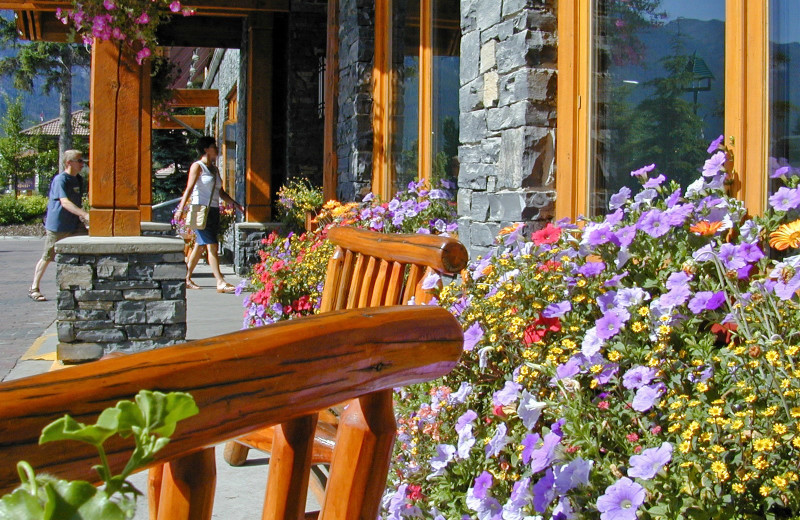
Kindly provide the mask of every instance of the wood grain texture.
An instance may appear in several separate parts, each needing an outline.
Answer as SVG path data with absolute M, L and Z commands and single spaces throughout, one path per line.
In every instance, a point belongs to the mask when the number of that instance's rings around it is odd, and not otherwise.
M 160 490 L 160 495 L 157 520 L 210 520 L 212 515 L 216 477 L 215 449 L 211 447 L 182 456 L 163 465 L 163 472 Z
M 15 463 L 27 459 L 35 469 L 67 478 L 92 480 L 97 479 L 90 467 L 97 462 L 95 451 L 77 443 L 52 443 L 38 446 L 39 433 L 46 424 L 68 412 L 80 422 L 93 422 L 101 410 L 115 405 L 120 399 L 130 399 L 141 389 L 190 392 L 202 413 L 179 424 L 172 441 L 157 456 L 154 465 L 263 427 L 284 422 L 368 393 L 441 377 L 454 367 L 462 350 L 463 336 L 458 321 L 443 308 L 423 306 L 357 310 L 333 312 L 114 359 L 110 359 L 0 384 L 0 491 L 7 492 L 18 484 Z M 114 439 L 106 445 L 110 463 L 117 472 L 129 456 L 130 443 Z
M 317 416 L 313 414 L 295 419 L 277 426 L 273 428 L 274 436 L 270 460 L 266 494 L 261 520 L 299 520 L 304 517 L 309 480 Z
M 216 89 L 173 89 L 171 97 L 168 102 L 169 106 L 177 108 L 180 107 L 219 107 L 219 91 Z
M 323 173 L 323 196 L 325 201 L 336 199 L 338 182 L 338 161 L 336 133 L 338 120 L 339 70 L 339 0 L 328 0 L 327 19 L 327 37 L 325 75 L 324 106 Z
M 372 519 L 377 517 L 380 500 L 385 487 L 396 430 L 396 424 L 393 411 L 391 389 L 367 395 L 351 401 L 341 418 L 325 499 L 320 520 L 349 520 Z
M 347 250 L 396 262 L 411 264 L 419 264 L 433 268 L 437 271 L 452 274 L 457 273 L 466 267 L 468 260 L 468 254 L 465 247 L 455 238 L 432 235 L 412 234 L 387 234 L 347 227 L 332 228 L 328 234 L 329 239 L 335 244 Z

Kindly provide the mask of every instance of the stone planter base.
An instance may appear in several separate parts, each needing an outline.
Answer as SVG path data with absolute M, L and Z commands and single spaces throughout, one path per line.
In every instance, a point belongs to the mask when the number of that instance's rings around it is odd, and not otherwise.
M 259 261 L 258 252 L 262 245 L 262 240 L 267 238 L 269 234 L 275 231 L 281 230 L 284 226 L 280 223 L 256 223 L 244 222 L 235 224 L 235 228 L 237 247 L 235 253 L 234 263 L 235 271 L 240 277 L 248 274 L 251 267 Z
M 58 359 L 67 362 L 79 362 L 97 359 L 111 352 L 137 352 L 184 342 L 186 334 L 186 272 L 182 239 L 155 237 L 71 237 L 56 243 L 57 282 L 60 290 L 57 303 Z

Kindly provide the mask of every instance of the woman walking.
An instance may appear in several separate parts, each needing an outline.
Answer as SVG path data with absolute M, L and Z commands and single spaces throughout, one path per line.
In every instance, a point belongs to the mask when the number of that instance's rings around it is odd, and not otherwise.
M 201 256 L 203 246 L 207 248 L 207 259 L 216 280 L 217 293 L 233 293 L 236 287 L 226 282 L 220 271 L 218 249 L 218 237 L 220 221 L 219 203 L 221 199 L 231 204 L 238 210 L 243 212 L 243 208 L 222 189 L 222 181 L 215 163 L 218 155 L 218 148 L 213 137 L 204 136 L 198 140 L 197 149 L 201 155 L 200 159 L 192 164 L 189 171 L 187 186 L 180 202 L 175 211 L 180 216 L 187 208 L 187 204 L 208 205 L 208 212 L 205 229 L 195 230 L 196 242 L 187 259 L 187 270 L 186 285 L 187 289 L 202 289 L 192 281 L 191 276 Z

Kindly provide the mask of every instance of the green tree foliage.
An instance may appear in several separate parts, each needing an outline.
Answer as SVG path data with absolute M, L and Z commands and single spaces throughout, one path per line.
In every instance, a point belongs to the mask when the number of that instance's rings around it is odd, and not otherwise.
M 66 150 L 73 148 L 71 117 L 72 107 L 72 89 L 73 67 L 88 67 L 90 63 L 90 54 L 86 47 L 78 44 L 43 42 L 24 42 L 19 39 L 14 20 L 0 19 L 0 43 L 17 51 L 15 55 L 0 59 L 0 75 L 8 76 L 13 79 L 15 88 L 32 92 L 34 87 L 34 81 L 38 79 L 43 80 L 42 89 L 45 95 L 57 90 L 59 97 L 59 118 L 60 122 L 59 147 L 59 157 L 61 158 Z
M 152 142 L 151 147 L 153 167 L 152 188 L 153 202 L 158 203 L 181 195 L 186 186 L 189 166 L 195 159 L 194 142 L 196 138 L 192 136 L 185 130 L 155 130 L 152 134 Z M 155 178 L 155 171 L 172 164 L 176 165 L 176 172 L 162 179 Z
M 32 149 L 33 139 L 29 136 L 22 134 L 24 120 L 22 104 L 19 98 L 12 100 L 6 97 L 7 111 L 2 121 L 2 129 L 5 137 L 0 138 L 0 179 L 4 186 L 10 186 L 13 190 L 16 197 L 19 193 L 18 184 L 21 178 L 34 173 L 35 155 Z

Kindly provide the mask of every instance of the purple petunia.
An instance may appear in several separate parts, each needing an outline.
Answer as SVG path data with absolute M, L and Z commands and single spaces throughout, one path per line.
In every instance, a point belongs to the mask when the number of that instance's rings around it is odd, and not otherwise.
M 455 427 L 456 432 L 460 432 L 464 428 L 478 418 L 478 414 L 473 410 L 468 410 L 457 419 Z
M 593 246 L 599 246 L 609 242 L 616 243 L 617 238 L 608 223 L 587 224 L 583 237 L 582 244 L 587 244 Z
M 769 199 L 770 206 L 777 211 L 788 211 L 797 208 L 800 204 L 800 189 L 796 188 L 791 189 L 786 187 L 781 187 Z
M 673 308 L 684 304 L 688 300 L 691 295 L 691 291 L 688 286 L 676 286 L 659 298 L 659 305 L 665 308 Z
M 630 466 L 627 472 L 628 476 L 634 478 L 640 478 L 646 480 L 653 478 L 660 470 L 670 462 L 672 457 L 673 447 L 669 442 L 664 442 L 660 447 L 647 449 L 640 454 L 630 457 Z
M 511 404 L 517 400 L 519 396 L 519 391 L 523 388 L 520 384 L 513 381 L 506 381 L 506 382 L 503 388 L 493 393 L 493 406 L 506 406 Z
M 529 393 L 527 390 L 523 390 L 517 412 L 525 427 L 529 431 L 534 428 L 541 414 L 542 409 L 546 406 L 545 402 L 537 401 L 534 395 Z
M 741 257 L 737 246 L 729 243 L 724 243 L 720 248 L 718 258 L 725 268 L 729 270 L 737 270 L 746 266 L 745 260 Z
M 746 262 L 752 263 L 757 262 L 763 258 L 764 254 L 760 248 L 756 244 L 745 242 L 738 246 L 739 253 Z
M 602 339 L 601 339 L 598 333 L 598 327 L 596 326 L 587 331 L 582 342 L 581 353 L 586 356 L 591 356 L 597 353 L 606 342 Z M 564 376 L 568 378 L 572 376 Z M 558 375 L 558 368 L 557 373 Z
M 520 456 L 524 464 L 528 464 L 531 459 L 532 455 L 541 439 L 540 435 L 537 433 L 526 434 L 521 443 L 523 449 Z
M 598 275 L 604 271 L 606 267 L 606 263 L 602 262 L 588 262 L 580 267 L 577 271 L 579 275 L 580 274 L 586 277 L 593 277 Z
M 726 153 L 722 151 L 719 151 L 706 161 L 702 169 L 702 175 L 705 177 L 714 177 L 723 169 L 725 164 L 727 161 L 727 157 Z
M 610 339 L 618 334 L 623 326 L 623 322 L 618 312 L 614 311 L 608 311 L 596 322 L 596 334 L 599 339 L 604 341 Z
M 656 165 L 654 164 L 650 164 L 639 169 L 635 170 L 630 173 L 631 177 L 637 177 L 643 180 L 647 178 L 647 174 L 655 169 Z
M 527 516 L 522 509 L 529 506 L 532 498 L 530 487 L 530 478 L 527 477 L 514 483 L 509 499 L 503 507 L 503 519 L 514 520 L 522 520 Z
M 596 507 L 601 514 L 601 520 L 636 520 L 638 508 L 644 503 L 646 496 L 645 488 L 626 477 L 622 477 L 617 482 L 606 488 L 605 493 L 597 499 Z
M 657 376 L 657 370 L 654 368 L 641 366 L 637 366 L 628 370 L 623 376 L 623 386 L 628 389 L 638 389 L 650 383 Z
M 638 229 L 654 238 L 658 238 L 666 234 L 670 230 L 670 226 L 663 220 L 663 212 L 657 209 L 653 209 L 644 213 L 640 218 L 637 224 Z
M 576 375 L 580 372 L 580 366 L 581 362 L 579 358 L 575 357 L 571 357 L 567 362 L 556 367 L 556 380 L 561 380 L 566 378 L 570 378 Z M 599 352 L 599 345 L 597 349 Z
M 472 351 L 478 342 L 483 338 L 484 332 L 479 323 L 473 323 L 464 333 L 464 351 Z
M 779 279 L 774 283 L 774 293 L 782 300 L 788 301 L 792 299 L 798 290 L 800 290 L 800 270 L 792 278 L 786 281 Z
M 707 153 L 711 154 L 718 150 L 724 139 L 724 135 L 720 135 L 720 136 L 710 143 L 709 147 L 708 148 Z
M 542 446 L 535 450 L 530 455 L 530 461 L 532 472 L 536 473 L 550 466 L 554 459 L 555 455 L 555 449 L 561 441 L 562 436 L 552 431 L 545 435 Z
M 456 452 L 456 447 L 448 444 L 438 444 L 436 448 L 437 452 L 436 456 L 430 459 L 430 466 L 434 471 L 428 476 L 430 477 L 443 475 L 447 466 L 453 459 Z
M 550 304 L 542 311 L 542 316 L 546 318 L 559 318 L 563 317 L 566 313 L 572 310 L 572 304 L 568 301 L 562 301 L 562 302 Z
M 681 188 L 677 188 L 666 200 L 666 204 L 669 209 L 676 205 L 681 198 L 682 190 Z
M 690 301 L 688 305 L 689 308 L 693 313 L 698 314 L 707 310 L 714 310 L 720 307 L 725 301 L 725 296 L 723 291 L 716 292 L 704 291 L 702 292 L 698 292 Z
M 549 468 L 545 474 L 533 487 L 533 503 L 535 511 L 543 514 L 555 497 L 555 490 L 554 485 L 555 479 L 553 469 Z
M 475 479 L 472 490 L 472 495 L 476 498 L 481 499 L 486 498 L 488 489 L 492 487 L 493 483 L 493 479 L 490 473 L 486 471 L 484 471 Z
M 612 195 L 609 199 L 609 209 L 614 210 L 622 206 L 626 201 L 630 199 L 631 193 L 631 189 L 625 186 L 623 186 L 616 194 Z
M 506 436 L 507 431 L 507 427 L 505 423 L 500 423 L 497 427 L 494 435 L 485 448 L 487 458 L 494 457 L 498 455 L 508 443 L 511 439 Z
M 644 386 L 638 389 L 631 405 L 634 410 L 640 412 L 645 412 L 651 409 L 655 404 L 661 394 L 660 388 L 654 385 L 650 386 Z
M 629 247 L 633 241 L 635 237 L 637 230 L 635 224 L 630 226 L 626 226 L 621 228 L 616 231 L 616 235 L 619 242 L 620 247 L 625 248 Z
M 652 188 L 656 188 L 660 186 L 666 179 L 666 178 L 662 173 L 656 177 L 651 178 L 646 182 L 644 183 L 643 187 L 647 189 Z
M 470 452 L 476 441 L 472 432 L 472 424 L 467 422 L 458 432 L 457 453 L 459 459 L 468 459 Z
M 575 488 L 589 484 L 590 472 L 594 462 L 585 460 L 579 456 L 567 465 L 563 465 L 555 469 L 555 486 L 558 493 L 563 495 Z
M 456 392 L 452 393 L 448 396 L 448 405 L 454 405 L 463 404 L 471 393 L 473 388 L 472 385 L 466 382 L 462 382 Z

